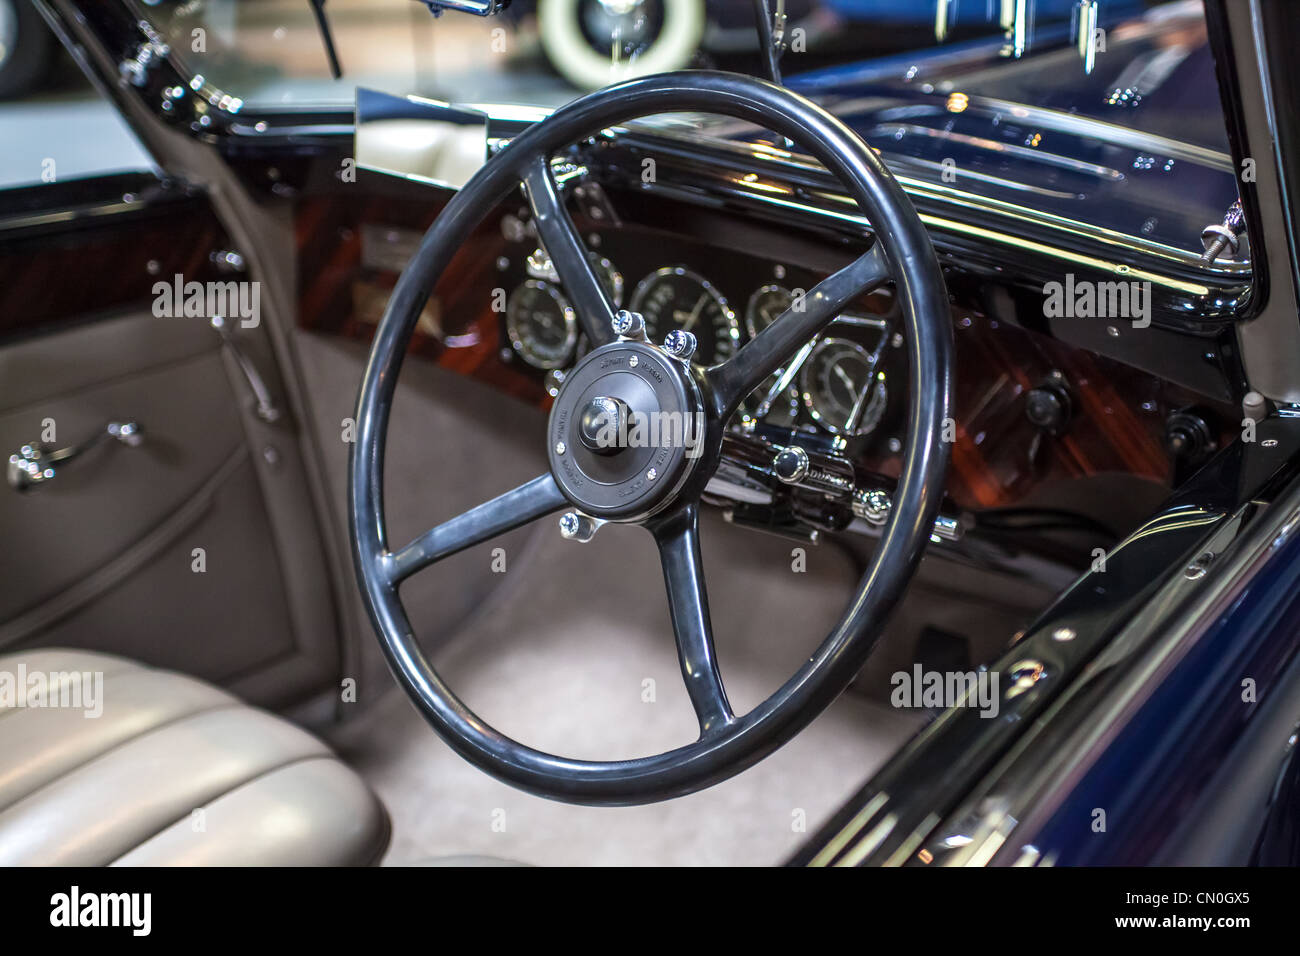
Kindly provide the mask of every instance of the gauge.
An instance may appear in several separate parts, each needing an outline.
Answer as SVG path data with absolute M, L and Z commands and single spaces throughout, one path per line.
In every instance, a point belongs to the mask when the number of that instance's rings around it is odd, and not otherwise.
M 624 289 L 624 278 L 611 261 L 595 251 L 589 250 L 587 256 L 599 282 L 616 310 L 621 307 Z M 532 279 L 562 284 L 562 280 L 549 256 L 543 248 L 539 247 L 526 260 L 526 272 Z
M 752 337 L 757 335 L 780 317 L 793 304 L 793 293 L 779 285 L 772 284 L 760 287 L 750 296 L 745 315 L 745 322 L 748 333 Z
M 542 369 L 554 369 L 567 364 L 577 340 L 578 330 L 574 310 L 557 289 L 548 283 L 537 280 L 527 280 L 511 293 L 506 306 L 506 329 L 513 348 L 529 364 Z
M 677 329 L 692 332 L 698 341 L 693 361 L 701 365 L 712 365 L 725 360 L 733 355 L 739 344 L 739 327 L 736 317 L 721 294 L 706 280 L 682 266 L 663 268 L 642 279 L 632 296 L 631 309 L 643 315 L 648 336 L 654 343 L 660 343 L 668 332 Z
M 877 362 L 871 353 L 857 343 L 842 338 L 829 338 L 821 341 L 813 350 L 800 373 L 803 401 L 813 419 L 834 434 L 861 435 L 871 432 L 879 423 L 888 399 L 884 372 L 877 370 Z

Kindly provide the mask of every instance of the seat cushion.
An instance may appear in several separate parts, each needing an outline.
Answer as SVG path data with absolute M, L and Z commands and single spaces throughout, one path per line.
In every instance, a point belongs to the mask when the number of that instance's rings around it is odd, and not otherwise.
M 147 668 L 118 657 L 81 651 L 40 650 L 0 656 L 0 865 L 363 865 L 377 862 L 388 842 L 388 817 L 370 789 L 319 740 L 281 718 L 248 706 L 220 689 L 180 674 Z

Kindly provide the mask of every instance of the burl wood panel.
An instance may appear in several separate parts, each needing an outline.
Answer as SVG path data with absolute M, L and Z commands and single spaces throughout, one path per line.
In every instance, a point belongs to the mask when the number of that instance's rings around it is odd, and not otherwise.
M 970 310 L 954 309 L 957 363 L 954 402 L 956 431 L 948 493 L 965 508 L 990 508 L 1016 504 L 1046 482 L 1109 473 L 1123 473 L 1151 479 L 1167 486 L 1172 483 L 1174 463 L 1163 442 L 1168 414 L 1188 406 L 1200 409 L 1220 444 L 1230 437 L 1233 410 L 1201 400 L 1193 394 L 1129 366 Z M 1065 430 L 1056 437 L 1040 432 L 1025 417 L 1026 393 L 1046 380 L 1052 372 L 1059 372 L 1067 382 L 1074 412 Z
M 372 338 L 403 263 L 441 207 L 428 201 L 414 203 L 386 197 L 309 199 L 299 206 L 296 222 L 300 269 L 299 320 L 301 327 L 367 340 Z M 528 402 L 548 407 L 550 399 L 543 388 L 541 374 L 500 359 L 502 345 L 499 314 L 493 310 L 493 290 L 501 285 L 496 264 L 504 246 L 497 218 L 492 216 L 473 233 L 444 273 L 425 307 L 407 352 L 486 382 Z
M 1206 407 L 1221 441 L 1229 437 L 1234 410 L 1211 404 L 1143 372 L 957 305 L 953 307 L 957 362 L 953 407 L 956 433 L 947 493 L 958 506 L 973 510 L 1020 504 L 1049 482 L 1115 472 L 1143 477 L 1168 486 L 1173 479 L 1173 463 L 1162 442 L 1168 413 L 1188 406 Z M 297 222 L 300 256 L 300 323 L 308 329 L 370 339 L 403 261 L 440 208 L 426 197 L 419 203 L 374 196 L 309 200 L 300 205 Z M 410 353 L 490 383 L 526 401 L 549 406 L 539 372 L 500 358 L 502 340 L 499 316 L 493 312 L 490 292 L 500 284 L 495 260 L 508 250 L 494 217 L 472 235 L 434 291 L 411 343 Z M 1073 400 L 1073 417 L 1064 434 L 1054 437 L 1039 432 L 1025 417 L 1025 395 L 1055 371 L 1066 377 Z M 860 460 L 865 469 L 896 477 L 900 456 L 889 453 L 884 435 Z M 390 231 L 392 262 L 367 262 L 364 246 L 384 246 L 375 229 Z M 665 248 L 662 235 L 657 246 L 669 260 L 689 260 L 685 251 Z
M 152 210 L 126 211 L 91 219 L 75 220 L 51 229 L 8 236 L 0 246 L 0 338 L 38 333 L 43 326 L 152 304 L 154 284 L 182 274 L 188 282 L 220 278 L 208 256 L 223 245 L 224 233 L 207 203 L 181 203 Z

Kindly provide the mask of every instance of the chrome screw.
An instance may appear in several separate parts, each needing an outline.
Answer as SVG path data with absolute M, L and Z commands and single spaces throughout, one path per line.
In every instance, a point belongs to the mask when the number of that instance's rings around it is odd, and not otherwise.
M 559 520 L 559 528 L 563 538 L 584 543 L 591 540 L 599 526 L 597 522 L 591 518 L 578 512 L 570 511 L 563 514 Z
M 615 334 L 622 338 L 645 340 L 645 325 L 643 317 L 637 313 L 625 309 L 617 311 L 612 322 L 612 327 Z
M 637 355 L 633 355 L 629 357 L 629 367 L 634 368 L 639 365 L 639 359 Z
M 558 441 L 555 446 L 555 453 L 558 455 L 564 455 L 567 449 L 565 443 L 562 441 Z
M 652 467 L 647 471 L 646 475 L 647 481 L 653 481 L 657 479 L 658 473 L 657 469 Z
M 696 336 L 690 332 L 678 329 L 669 332 L 664 341 L 664 349 L 670 354 L 682 361 L 688 361 L 696 350 L 697 344 Z

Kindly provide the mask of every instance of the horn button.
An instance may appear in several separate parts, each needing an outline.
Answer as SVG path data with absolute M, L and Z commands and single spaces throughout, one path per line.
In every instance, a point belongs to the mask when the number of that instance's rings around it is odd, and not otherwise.
M 703 445 L 704 421 L 699 393 L 686 365 L 646 342 L 614 342 L 589 353 L 568 373 L 550 414 L 548 455 L 553 475 L 565 495 L 585 513 L 612 520 L 642 517 L 662 506 L 682 484 Z
M 632 427 L 631 409 L 619 398 L 601 396 L 591 400 L 582 414 L 579 424 L 579 432 L 582 444 L 595 454 L 608 455 L 618 454 L 628 447 L 629 431 Z

